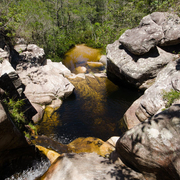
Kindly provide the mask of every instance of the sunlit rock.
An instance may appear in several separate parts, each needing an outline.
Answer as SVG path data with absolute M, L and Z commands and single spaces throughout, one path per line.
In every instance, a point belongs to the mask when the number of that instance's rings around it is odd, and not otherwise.
M 111 145 L 110 144 L 105 142 L 98 138 L 89 137 L 87 138 L 78 138 L 69 144 L 68 143 L 68 147 L 73 151 L 71 152 L 78 153 L 86 152 L 90 153 L 94 152 L 102 156 L 106 156 L 110 154 L 114 149 L 115 151 L 115 148 Z
M 79 73 L 86 73 L 87 72 L 87 68 L 83 66 L 77 66 L 79 67 L 75 68 L 75 72 L 78 74 Z
M 134 127 L 130 130 L 125 133 L 117 142 L 116 149 L 119 154 L 119 156 L 125 164 L 134 169 L 142 173 L 149 179 L 163 180 L 180 179 L 180 160 L 179 156 L 180 152 L 180 141 L 179 137 L 180 133 L 180 105 L 177 104 L 172 106 L 168 109 L 154 116 L 150 119 Z
M 0 48 L 0 61 L 1 63 L 4 59 L 5 60 L 9 61 L 9 53 L 6 51 Z
M 18 53 L 22 53 L 22 52 L 27 50 L 27 45 L 25 44 L 18 44 L 14 46 L 14 48 Z
M 32 102 L 37 104 L 46 105 L 53 103 L 52 101 L 56 100 L 56 104 L 58 103 L 57 99 L 60 98 L 68 97 L 73 91 L 74 90 L 74 86 L 68 81 L 69 80 L 62 75 L 66 74 L 66 75 L 71 72 L 70 71 L 66 71 L 64 65 L 63 66 L 61 62 L 55 67 L 53 63 L 48 63 L 48 65 L 42 66 L 33 67 L 32 68 L 30 64 L 22 64 L 17 66 L 17 71 L 22 81 L 26 86 L 25 90 L 25 94 L 29 99 Z M 61 102 L 59 102 L 59 107 L 61 104 Z M 62 72 L 61 70 L 60 66 L 61 68 L 62 66 Z
M 110 138 L 106 141 L 106 142 L 115 147 L 116 147 L 116 144 L 118 140 L 120 137 L 121 136 L 114 136 Z
M 176 15 L 172 13 L 164 12 L 155 12 L 151 14 L 144 17 L 143 18 L 140 23 L 138 27 L 131 29 L 127 30 L 124 34 L 123 33 L 119 39 L 119 40 L 127 50 L 136 55 L 140 55 L 144 54 L 148 52 L 157 45 L 164 46 L 175 45 L 180 43 L 180 18 Z
M 46 148 L 42 146 L 36 145 L 36 146 L 39 150 L 40 151 L 50 160 L 51 164 L 59 157 L 62 156 L 60 154 L 52 150 Z
M 44 112 L 44 108 L 40 105 L 38 104 L 32 103 L 33 107 L 35 108 L 37 112 L 32 118 L 33 122 L 36 123 L 37 123 L 41 120 L 42 120 Z
M 117 165 L 112 163 L 107 159 L 99 156 L 95 153 L 86 153 L 76 154 L 70 153 L 72 154 L 66 154 L 62 157 L 59 157 L 51 166 L 48 170 L 43 176 L 38 179 L 41 180 L 61 180 L 59 179 L 68 180 L 87 180 L 96 179 L 101 180 L 99 179 L 114 180 L 132 180 L 136 179 L 141 180 L 145 180 L 142 174 L 138 173 L 123 165 Z
M 159 73 L 154 84 L 151 87 L 146 90 L 140 101 L 140 104 L 136 111 L 136 115 L 140 121 L 143 121 L 157 113 L 158 111 L 163 109 L 166 105 L 166 101 L 167 100 L 163 99 L 163 92 L 168 92 L 172 89 L 179 91 L 180 85 L 179 86 L 180 82 L 179 80 L 180 74 L 179 68 L 180 60 L 178 59 L 176 60 L 171 62 L 160 72 Z
M 106 49 L 107 51 L 107 74 L 110 79 L 115 81 L 115 80 L 119 81 L 119 85 L 121 83 L 128 85 L 127 84 L 138 88 L 147 81 L 156 77 L 158 73 L 159 72 L 171 61 L 175 59 L 175 55 L 166 52 L 160 48 L 157 48 L 159 47 L 153 49 L 149 52 L 144 55 L 140 56 L 134 55 L 131 53 L 126 51 L 122 45 L 117 41 L 116 40 L 113 44 L 109 44 Z M 151 85 L 153 84 L 149 84 L 149 88 Z

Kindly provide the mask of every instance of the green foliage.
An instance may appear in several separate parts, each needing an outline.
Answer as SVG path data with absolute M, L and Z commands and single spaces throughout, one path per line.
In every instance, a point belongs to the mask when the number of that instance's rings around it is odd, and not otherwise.
M 164 91 L 163 92 L 163 98 L 166 102 L 166 108 L 170 107 L 175 100 L 180 99 L 180 92 L 173 89 L 170 89 L 172 90 L 168 92 Z
M 4 102 L 6 105 L 8 109 L 10 115 L 12 119 L 16 125 L 20 130 L 23 130 L 25 124 L 27 124 L 26 119 L 23 112 L 22 111 L 22 106 L 24 105 L 24 101 L 23 100 L 19 100 L 15 101 L 12 99 L 7 100 L 9 101 L 5 100 Z
M 105 47 L 116 40 L 127 29 L 137 26 L 142 18 L 144 16 L 155 11 L 166 11 L 171 8 L 178 12 L 180 10 L 180 6 L 177 0 L 99 0 L 67 0 L 69 1 L 61 0 L 18 0 L 14 1 L 10 0 L 0 1 L 0 33 L 2 32 L 7 38 L 12 39 L 15 37 L 23 37 L 30 43 L 35 43 L 44 49 L 48 57 L 55 61 L 60 61 L 69 49 L 76 44 L 86 44 L 95 48 L 102 48 L 105 52 Z
M 16 101 L 12 99 L 7 99 L 9 100 L 4 100 L 4 102 L 8 110 L 10 116 L 13 121 L 19 130 L 24 133 L 25 137 L 29 139 L 31 139 L 31 134 L 37 135 L 37 130 L 35 126 L 30 122 L 27 120 L 25 116 L 23 110 L 22 112 L 22 108 L 24 105 L 24 100 L 18 100 Z

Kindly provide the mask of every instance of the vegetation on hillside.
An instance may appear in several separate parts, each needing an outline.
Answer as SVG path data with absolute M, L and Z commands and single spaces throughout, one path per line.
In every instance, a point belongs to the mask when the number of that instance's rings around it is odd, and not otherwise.
M 36 128 L 33 124 L 33 122 L 29 122 L 27 118 L 26 118 L 22 109 L 23 109 L 24 104 L 24 100 L 22 99 L 15 100 L 13 99 L 7 98 L 6 100 L 5 98 L 3 102 L 4 104 L 7 108 L 9 114 L 12 120 L 15 124 L 18 129 L 22 132 L 23 132 L 26 137 L 28 137 L 29 140 L 31 136 L 30 133 L 29 128 L 30 130 L 35 132 L 36 135 L 37 131 Z M 29 129 L 26 128 L 28 127 Z
M 119 38 L 120 35 L 127 29 L 137 26 L 142 17 L 154 11 L 166 11 L 172 9 L 176 11 L 180 10 L 180 4 L 178 4 L 178 0 L 2 0 L 0 3 L 0 35 L 13 42 L 14 42 L 14 37 L 22 37 L 29 43 L 35 43 L 44 48 L 48 58 L 58 61 L 62 58 L 66 51 L 76 44 L 84 43 L 92 47 L 105 49 L 106 45 Z
M 180 92 L 176 90 L 172 89 L 168 92 L 164 91 L 163 92 L 163 98 L 166 102 L 166 108 L 170 107 L 176 100 L 180 99 Z

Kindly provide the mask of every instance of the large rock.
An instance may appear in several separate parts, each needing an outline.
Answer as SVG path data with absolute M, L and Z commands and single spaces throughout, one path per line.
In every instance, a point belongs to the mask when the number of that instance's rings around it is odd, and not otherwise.
M 53 100 L 55 100 L 58 98 L 63 98 L 69 96 L 72 92 L 74 88 L 74 86 L 70 83 L 68 79 L 67 79 L 62 75 L 70 73 L 68 72 L 70 71 L 64 70 L 64 65 L 61 64 L 63 63 L 58 63 L 55 65 L 52 63 L 48 63 L 47 65 L 43 66 L 31 66 L 31 64 L 19 64 L 17 67 L 17 71 L 23 83 L 26 85 L 25 92 L 24 92 L 31 102 L 38 104 L 45 105 L 51 104 Z
M 156 115 L 151 119 L 144 122 L 136 126 L 130 130 L 125 133 L 118 141 L 116 145 L 116 149 L 121 159 L 125 164 L 134 169 L 137 170 L 145 175 L 147 180 L 155 179 L 158 180 L 172 180 L 170 179 L 176 180 L 180 179 L 180 138 L 179 140 L 180 132 L 180 105 L 177 104 L 172 106 L 168 109 Z
M 155 12 L 151 14 L 144 17 L 141 21 L 138 27 L 135 28 L 130 30 L 124 31 L 126 32 L 120 36 L 119 40 L 127 50 L 136 55 L 141 55 L 146 53 L 150 51 L 149 50 L 157 45 L 164 46 L 171 45 L 175 45 L 179 43 L 180 43 L 180 19 L 177 15 L 165 12 Z
M 34 64 L 36 63 L 41 65 L 46 64 L 46 62 L 45 53 L 43 49 L 34 44 L 27 44 L 29 45 L 23 44 L 19 44 L 14 47 L 14 48 L 19 54 L 19 62 L 30 63 Z
M 159 41 L 158 45 L 163 46 L 175 45 L 180 43 L 180 18 L 176 14 L 164 12 L 155 12 L 150 15 L 153 21 L 160 26 L 161 26 L 164 34 L 164 37 Z
M 94 152 L 100 155 L 106 157 L 104 156 L 108 156 L 112 153 L 111 152 L 115 150 L 114 146 L 113 146 L 110 144 L 101 140 L 101 139 L 90 137 L 86 137 L 88 138 L 78 138 L 74 140 L 74 141 L 69 144 L 68 145 L 69 148 L 72 152 L 77 153 L 87 152 L 90 153 Z
M 180 59 L 175 60 L 177 61 L 173 61 L 168 64 L 158 75 L 155 82 L 151 87 L 146 90 L 144 94 L 141 98 L 141 101 L 139 106 L 136 110 L 136 115 L 140 121 L 143 121 L 148 118 L 152 116 L 162 109 L 165 108 L 166 104 L 166 100 L 164 99 L 163 98 L 163 93 L 164 91 L 167 92 L 171 91 L 171 89 L 178 90 L 179 92 L 180 88 L 180 80 L 179 82 L 180 73 L 179 69 L 180 65 Z
M 157 25 L 152 19 L 150 15 L 145 17 L 141 20 L 139 27 L 129 30 L 125 31 L 125 32 L 119 39 L 120 43 L 122 43 L 125 48 L 126 48 L 132 53 L 137 55 L 141 55 L 146 53 L 150 51 L 149 50 L 157 45 L 160 40 L 164 37 L 163 31 L 161 26 Z
M 145 180 L 142 174 L 136 172 L 125 166 L 121 165 L 117 165 L 112 163 L 107 159 L 101 157 L 94 153 L 74 154 L 70 153 L 72 154 L 64 154 L 66 155 L 60 157 L 54 162 L 46 173 L 40 178 L 38 179 L 45 180 L 96 180 L 94 179 L 103 180 L 101 179 L 108 180 Z
M 118 81 L 120 81 L 126 84 L 130 84 L 136 87 L 139 87 L 144 85 L 142 84 L 146 84 L 146 88 L 151 85 L 153 85 L 151 83 L 147 83 L 147 81 L 156 77 L 158 72 L 167 64 L 174 59 L 174 55 L 170 54 L 159 48 L 158 47 L 153 49 L 148 53 L 144 55 L 140 56 L 133 55 L 132 53 L 126 51 L 118 41 L 116 41 L 112 44 L 109 44 L 106 49 L 107 51 L 107 73 L 109 78 L 115 80 L 113 79 L 118 79 Z

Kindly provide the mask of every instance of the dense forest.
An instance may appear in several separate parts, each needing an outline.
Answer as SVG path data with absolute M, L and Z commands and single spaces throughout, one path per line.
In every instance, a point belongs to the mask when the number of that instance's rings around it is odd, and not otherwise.
M 63 57 L 66 51 L 68 50 L 76 44 L 80 44 L 84 43 L 92 47 L 105 49 L 106 45 L 119 38 L 120 35 L 127 29 L 132 28 L 138 25 L 142 17 L 155 11 L 169 11 L 178 13 L 180 9 L 180 3 L 176 0 L 0 0 L 0 35 L 4 37 L 13 44 L 15 42 L 15 38 L 22 37 L 29 43 L 35 43 L 44 49 L 48 57 L 55 61 L 60 61 Z

